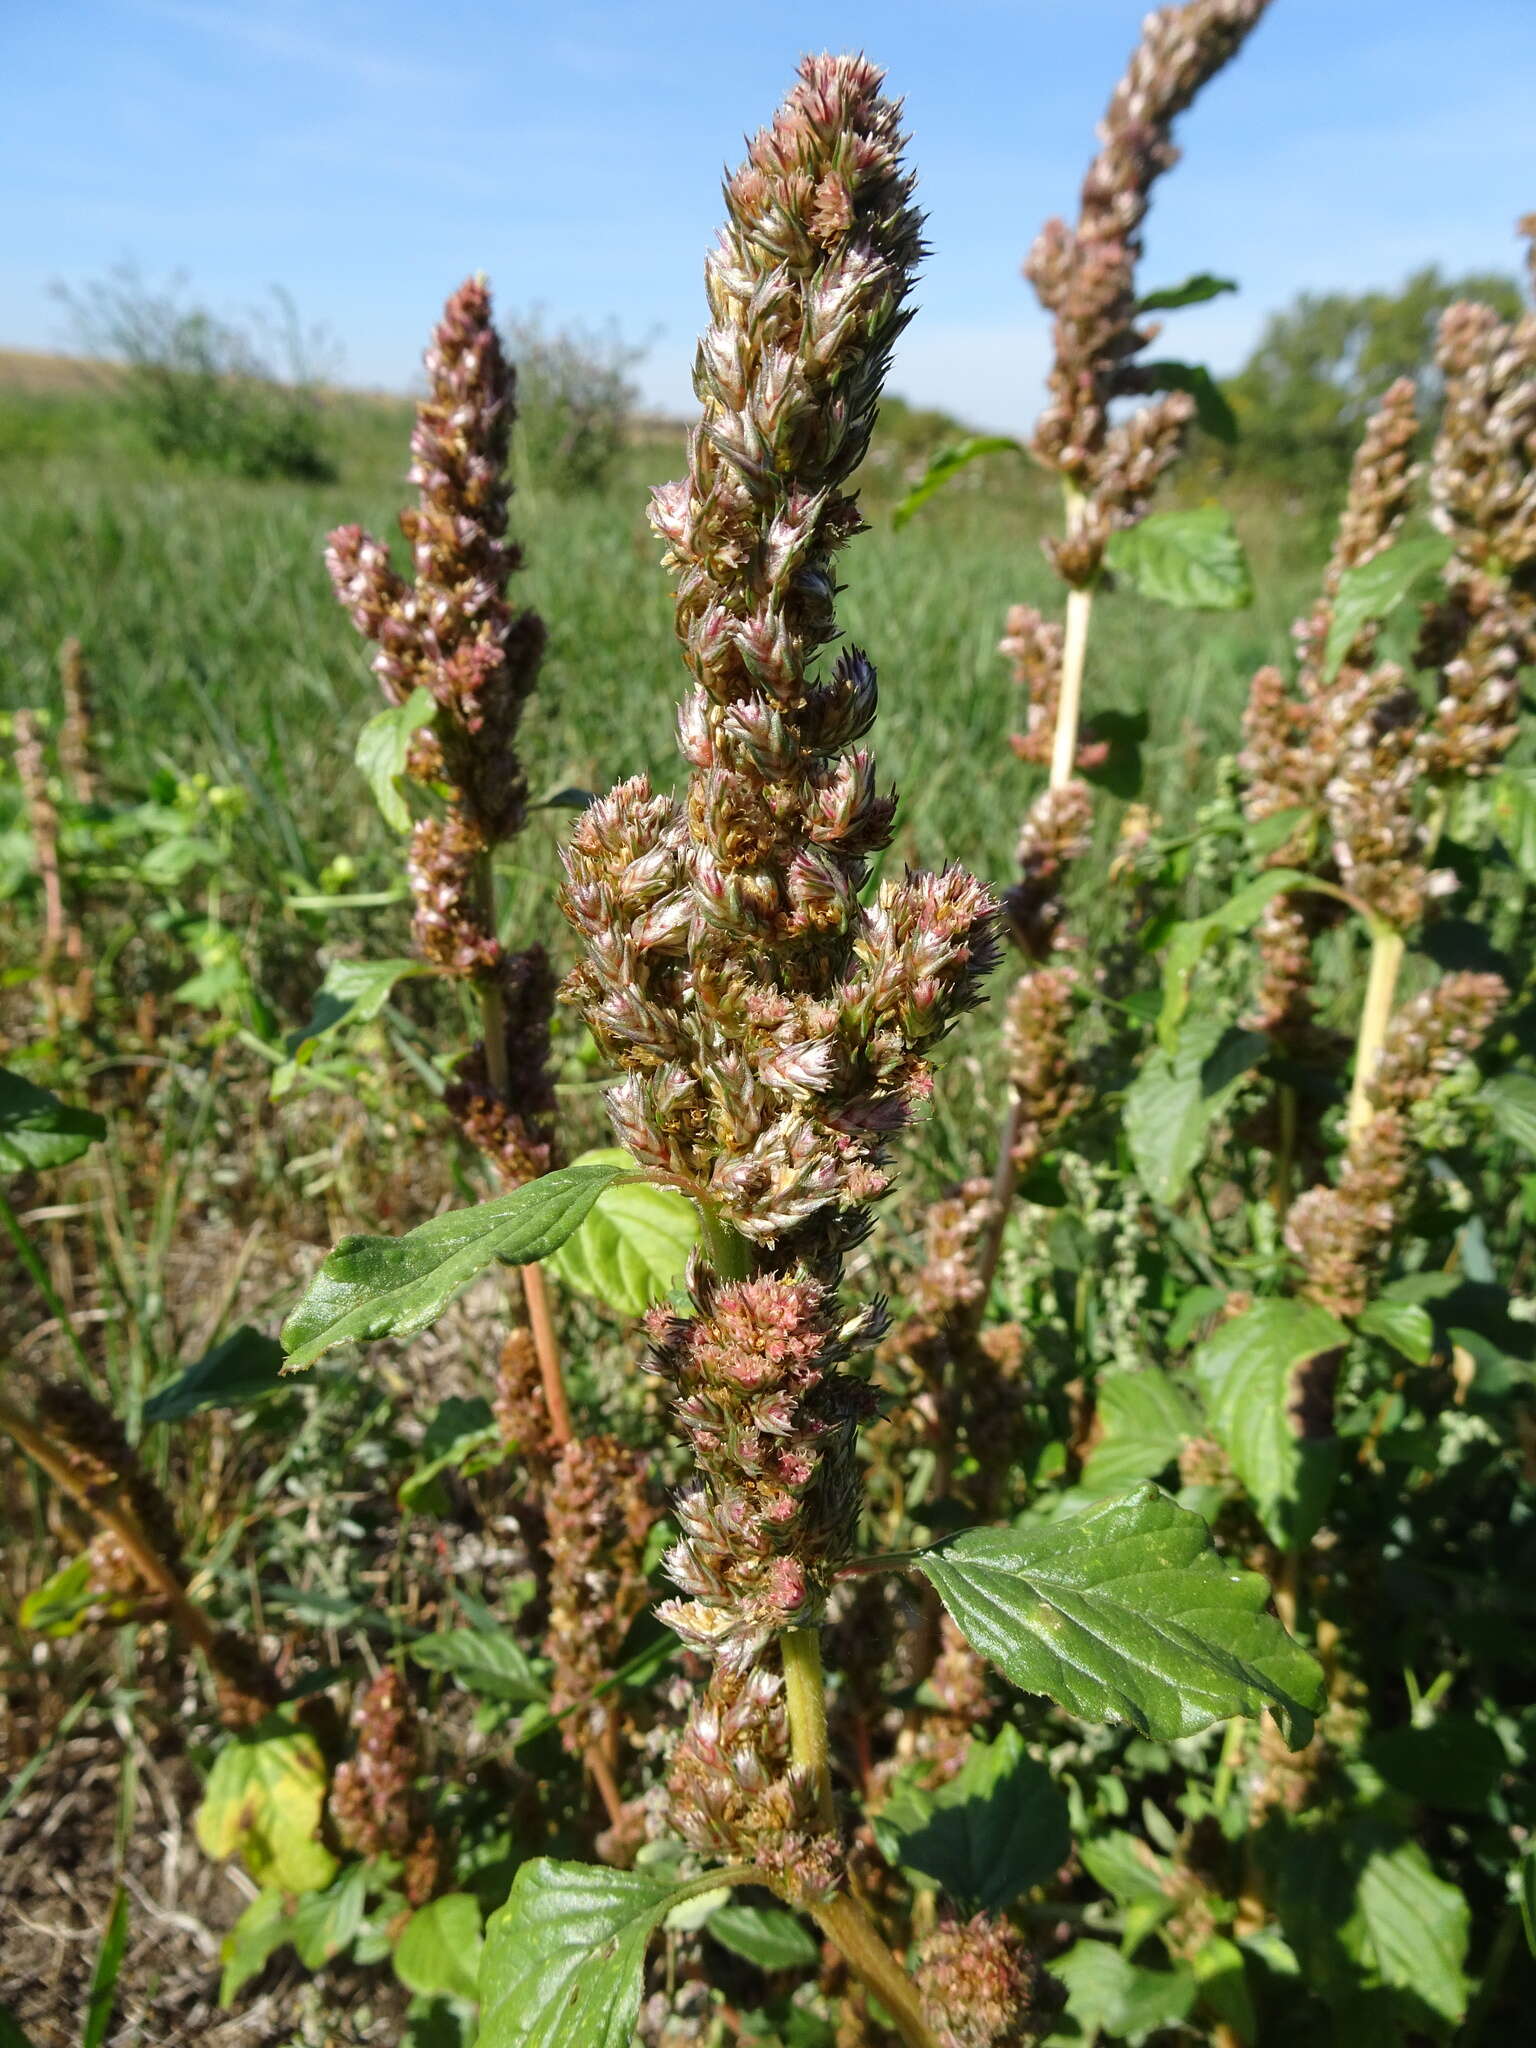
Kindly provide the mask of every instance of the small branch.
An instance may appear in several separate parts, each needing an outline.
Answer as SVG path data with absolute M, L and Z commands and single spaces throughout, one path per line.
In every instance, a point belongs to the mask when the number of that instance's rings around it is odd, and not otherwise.
M 1372 929 L 1372 943 L 1368 978 L 1355 1052 L 1353 1078 L 1347 1118 L 1347 1135 L 1353 1139 L 1373 1117 L 1370 1089 L 1391 1016 L 1397 983 L 1405 952 L 1405 941 L 1402 933 L 1376 922 Z
M 886 1945 L 864 1907 L 846 1891 L 824 1903 L 810 1906 L 815 1919 L 865 1986 L 879 2000 L 909 2048 L 939 2048 L 938 2039 L 925 2021 L 918 1992 L 910 1977 Z
M 583 1760 L 600 1794 L 611 1825 L 618 1828 L 623 1818 L 623 1800 L 614 1772 L 607 1758 L 598 1744 L 594 1744 L 585 1751 Z
M 519 1268 L 548 1414 L 551 1440 L 559 1447 L 571 1441 L 574 1431 L 561 1368 L 559 1350 L 544 1276 L 541 1265 L 531 1264 Z

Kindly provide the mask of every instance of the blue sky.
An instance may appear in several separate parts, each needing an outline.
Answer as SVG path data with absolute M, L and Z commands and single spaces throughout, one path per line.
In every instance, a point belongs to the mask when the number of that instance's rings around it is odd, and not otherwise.
M 464 273 L 486 270 L 504 307 L 622 331 L 651 345 L 637 376 L 651 404 L 685 412 L 703 257 L 719 213 L 718 175 L 783 93 L 801 48 L 867 48 L 905 98 L 933 251 L 891 388 L 990 428 L 1020 429 L 1034 416 L 1047 349 L 1045 325 L 1017 266 L 1044 216 L 1073 210 L 1096 119 L 1139 29 L 1138 0 L 794 0 L 719 8 L 708 47 L 696 27 L 708 9 L 575 0 L 423 6 L 388 0 L 0 0 L 0 62 L 7 84 L 0 176 L 12 202 L 0 257 L 0 347 L 69 345 L 51 281 L 77 286 L 129 259 L 152 281 L 179 270 L 217 311 L 249 308 L 276 282 L 334 339 L 347 381 L 408 389 L 435 308 Z M 1536 205 L 1536 0 L 1277 0 L 1244 53 L 1181 124 L 1185 161 L 1158 189 L 1143 276 L 1149 287 L 1209 268 L 1240 279 L 1242 295 L 1172 316 L 1177 352 L 1226 372 L 1241 362 L 1265 315 L 1303 289 L 1390 284 L 1428 260 L 1456 269 L 1517 266 L 1513 219 Z

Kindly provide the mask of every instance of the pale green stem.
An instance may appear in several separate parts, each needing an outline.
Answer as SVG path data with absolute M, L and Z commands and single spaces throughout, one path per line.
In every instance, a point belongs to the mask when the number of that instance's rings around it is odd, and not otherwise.
M 865 1906 L 849 1891 L 841 1891 L 828 1901 L 810 1904 L 809 1910 L 862 1982 L 884 2007 L 909 2048 L 938 2048 L 936 2037 L 925 2021 L 916 1987 L 881 1937 Z M 779 1638 L 785 1682 L 785 1696 L 793 1761 L 812 1774 L 821 1823 L 830 1831 L 835 1825 L 819 1628 L 790 1631 Z
M 1401 933 L 1380 923 L 1372 926 L 1372 943 L 1368 977 L 1355 1053 L 1352 1088 L 1347 1117 L 1347 1136 L 1353 1139 L 1373 1117 L 1370 1089 L 1392 1012 L 1396 988 L 1405 952 L 1405 940 Z
M 1060 789 L 1075 778 L 1083 683 L 1093 595 L 1091 589 L 1070 588 L 1067 599 L 1060 696 L 1054 733 L 1049 785 L 1052 790 Z
M 0 1191 L 0 1226 L 10 1238 L 22 1262 L 71 1347 L 82 1371 L 89 1375 L 90 1368 L 85 1348 L 62 1301 L 54 1288 L 45 1264 L 8 1199 Z

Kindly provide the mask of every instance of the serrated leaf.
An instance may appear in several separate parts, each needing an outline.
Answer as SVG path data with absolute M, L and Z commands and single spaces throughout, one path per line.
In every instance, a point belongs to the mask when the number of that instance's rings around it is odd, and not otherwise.
M 412 1335 L 430 1325 L 457 1291 L 493 1262 L 531 1263 L 545 1258 L 567 1240 L 618 1173 L 611 1165 L 562 1168 L 492 1201 L 435 1217 L 399 1239 L 356 1235 L 342 1240 L 325 1260 L 307 1292 L 282 1327 L 287 1371 L 302 1369 L 336 1344 Z
M 327 1783 L 324 1761 L 315 1739 L 306 1731 L 271 1717 L 252 1731 L 232 1737 L 216 1757 L 193 1822 L 198 1844 L 211 1859 L 220 1862 L 238 1853 L 259 1885 L 296 1894 L 328 1886 L 337 1869 L 336 1860 L 318 1839 Z
M 1134 527 L 1111 534 L 1106 548 L 1106 562 L 1118 580 L 1142 595 L 1180 609 L 1239 610 L 1252 603 L 1253 585 L 1247 558 L 1228 512 L 1215 505 L 1151 514 Z
M 898 530 L 906 524 L 924 504 L 965 467 L 980 457 L 999 452 L 1028 453 L 1022 443 L 1011 436 L 990 435 L 971 437 L 943 449 L 932 458 L 923 476 L 898 504 L 893 515 L 893 525 Z
M 1222 938 L 1250 931 L 1278 895 L 1316 887 L 1313 878 L 1298 870 L 1271 869 L 1243 887 L 1219 909 L 1201 918 L 1179 922 L 1168 933 L 1163 952 L 1163 1002 L 1158 1024 L 1158 1040 L 1171 1053 L 1177 1043 L 1177 1029 L 1188 1005 L 1194 971 L 1207 948 Z
M 226 1409 L 255 1401 L 282 1389 L 283 1350 L 277 1340 L 245 1324 L 152 1395 L 144 1404 L 143 1419 L 147 1425 L 179 1420 L 205 1409 Z
M 1206 433 L 1228 445 L 1234 445 L 1239 437 L 1238 423 L 1230 404 L 1209 370 L 1203 366 L 1172 360 L 1159 360 L 1138 365 L 1138 379 L 1144 381 L 1144 388 L 1152 392 L 1181 391 L 1194 399 L 1196 420 Z
M 1466 2009 L 1468 1990 L 1464 1970 L 1470 1927 L 1470 1909 L 1460 1890 L 1436 1875 L 1423 1849 L 1415 1842 L 1406 1840 L 1373 1849 L 1360 1867 L 1355 1887 L 1354 1910 L 1341 1933 L 1346 1948 L 1384 1983 L 1406 1991 L 1449 2021 L 1459 2021 Z
M 1080 1484 L 1094 1493 L 1115 1493 L 1138 1481 L 1155 1479 L 1177 1458 L 1184 1441 L 1200 1434 L 1200 1424 L 1193 1405 L 1183 1389 L 1158 1368 L 1112 1371 L 1099 1375 L 1094 1388 L 1100 1434 L 1085 1462 Z
M 55 1095 L 0 1066 L 0 1174 L 41 1171 L 71 1162 L 105 1136 L 105 1120 L 95 1112 L 62 1103 Z
M 460 1892 L 442 1895 L 414 1912 L 402 1932 L 393 1953 L 393 1967 L 400 1982 L 416 1995 L 452 1997 L 473 2003 L 479 1995 L 479 1972 L 483 1946 L 481 1905 L 471 1894 Z
M 1511 1070 L 1484 1080 L 1477 1097 L 1487 1108 L 1496 1129 L 1531 1156 L 1536 1157 L 1536 1075 Z
M 642 1994 L 644 1954 L 649 1938 L 672 1906 L 695 1891 L 712 1888 L 712 1877 L 681 1887 L 658 1882 L 642 1874 L 539 1858 L 520 1867 L 507 1903 L 489 1919 L 480 1972 L 481 2027 L 478 2048 L 629 2048 Z
M 1178 2025 L 1193 2009 L 1197 1988 L 1192 1974 L 1184 1965 L 1169 1971 L 1142 1969 L 1128 1960 L 1110 1943 L 1084 1939 L 1050 1963 L 1050 1970 L 1068 1987 L 1068 2015 L 1090 2041 L 1102 2035 L 1135 2045 L 1156 2031 Z
M 410 1645 L 409 1656 L 422 1668 L 449 1673 L 466 1690 L 481 1697 L 512 1702 L 544 1701 L 548 1696 L 547 1687 L 540 1681 L 525 1650 L 509 1632 L 462 1628 L 423 1637 Z
M 1381 1296 L 1369 1303 L 1356 1318 L 1357 1326 L 1364 1334 L 1377 1337 L 1415 1364 L 1427 1364 L 1433 1355 L 1435 1343 L 1434 1321 L 1428 1311 L 1418 1303 Z
M 1321 1669 L 1263 1609 L 1270 1591 L 1261 1577 L 1232 1567 L 1212 1549 L 1206 1525 L 1150 1485 L 1043 1528 L 970 1530 L 920 1552 L 914 1567 L 928 1577 L 970 1644 L 1023 1690 L 1044 1693 L 1080 1719 L 1122 1719 L 1155 1740 L 1180 1738 L 1235 1714 L 1272 1709 L 1294 1746 L 1306 1741 L 1323 1692 Z
M 732 1904 L 717 1908 L 707 1922 L 709 1933 L 725 1947 L 766 1972 L 814 1968 L 822 1953 L 816 1937 L 791 1913 L 779 1908 Z
M 1221 1018 L 1203 1016 L 1186 1021 L 1172 1055 L 1159 1045 L 1151 1049 L 1124 1099 L 1123 1126 L 1133 1161 L 1147 1192 L 1167 1207 L 1176 1202 L 1203 1156 L 1212 1127 L 1229 1106 L 1249 1072 L 1269 1050 L 1265 1036 L 1226 1025 Z
M 682 1284 L 690 1253 L 699 1235 L 699 1216 L 693 1204 L 674 1190 L 636 1182 L 607 1188 L 570 1238 L 547 1259 L 548 1266 L 568 1285 L 627 1316 L 636 1317 Z M 622 1149 L 606 1148 L 581 1154 L 572 1165 L 606 1165 L 623 1174 L 636 1171 L 636 1161 Z
M 1196 1350 L 1191 1368 L 1204 1393 L 1209 1427 L 1224 1447 L 1267 1532 L 1282 1549 L 1299 1549 L 1318 1529 L 1339 1469 L 1339 1444 L 1335 1437 L 1307 1440 L 1293 1412 L 1296 1373 L 1309 1361 L 1348 1344 L 1349 1330 L 1322 1309 L 1303 1300 L 1262 1300 L 1218 1330 Z
M 1363 564 L 1344 570 L 1332 603 L 1332 616 L 1324 651 L 1322 682 L 1331 681 L 1349 648 L 1366 625 L 1385 620 L 1421 580 L 1439 572 L 1451 556 L 1451 540 L 1436 532 L 1421 532 L 1399 540 Z
M 411 829 L 411 811 L 401 790 L 414 734 L 432 723 L 438 708 L 435 700 L 426 689 L 416 689 L 401 705 L 393 706 L 369 719 L 358 734 L 354 756 L 356 765 L 363 774 L 387 823 L 399 833 Z
M 1000 1912 L 1027 1889 L 1053 1875 L 1071 1852 L 1071 1835 L 1066 1802 L 1046 1768 L 1029 1756 L 1017 1730 L 1006 1725 L 993 1743 L 973 1736 L 962 1771 L 932 1794 L 909 1786 L 874 1819 L 877 1841 L 887 1859 L 938 1884 L 964 1911 Z
M 1208 301 L 1220 295 L 1235 292 L 1239 289 L 1237 281 L 1202 272 L 1193 275 L 1177 286 L 1157 289 L 1139 298 L 1135 310 L 1139 314 L 1162 310 L 1171 310 Z
M 304 1026 L 287 1036 L 284 1047 L 289 1057 L 306 1064 L 316 1044 L 336 1032 L 345 1023 L 365 1023 L 377 1017 L 401 979 L 431 976 L 437 971 L 428 963 L 407 958 L 332 961 L 314 998 L 311 1016 Z

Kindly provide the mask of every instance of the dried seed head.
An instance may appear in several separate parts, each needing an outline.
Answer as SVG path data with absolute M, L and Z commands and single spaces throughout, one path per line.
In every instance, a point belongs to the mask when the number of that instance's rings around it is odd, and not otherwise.
M 597 1687 L 612 1674 L 627 1630 L 645 1604 L 648 1587 L 643 1566 L 646 1541 L 655 1516 L 639 1458 L 616 1439 L 603 1434 L 570 1440 L 559 1452 L 545 1501 L 550 1566 L 549 1615 L 546 1649 L 552 1660 L 551 1709 L 555 1712 L 577 1708 L 561 1726 L 566 1748 L 579 1755 L 605 1731 L 608 1709 L 604 1700 L 592 1698 Z
M 1420 666 L 1439 671 L 1440 698 L 1423 748 L 1426 765 L 1436 777 L 1485 775 L 1495 768 L 1514 739 L 1518 718 L 1517 671 L 1536 658 L 1536 311 L 1506 324 L 1486 305 L 1459 301 L 1443 314 L 1436 357 L 1446 392 L 1430 473 L 1431 516 L 1453 543 L 1444 601 L 1427 615 L 1419 653 Z M 1523 234 L 1536 235 L 1533 216 L 1520 224 Z
M 1141 42 L 1111 100 L 1099 132 L 1101 147 L 1085 178 L 1076 228 L 1056 218 L 1047 223 L 1026 260 L 1025 274 L 1054 320 L 1054 360 L 1049 380 L 1050 402 L 1037 423 L 1033 445 L 1040 460 L 1059 471 L 1081 500 L 1070 536 L 1050 549 L 1057 572 L 1076 587 L 1093 583 L 1110 531 L 1139 521 L 1158 479 L 1176 458 L 1194 407 L 1180 391 L 1159 398 L 1128 420 L 1111 422 L 1113 401 L 1156 389 L 1148 367 L 1135 360 L 1159 330 L 1138 324 L 1135 269 L 1142 253 L 1141 232 L 1154 183 L 1180 154 L 1171 140 L 1172 125 L 1213 75 L 1232 58 L 1263 12 L 1268 0 L 1190 0 L 1146 16 Z
M 391 1856 L 404 1862 L 406 1895 L 413 1906 L 423 1905 L 436 1889 L 441 1861 L 440 1843 L 425 1814 L 417 1783 L 422 1768 L 421 1741 L 415 1708 L 400 1673 L 385 1667 L 359 1694 L 351 1714 L 358 1741 L 353 1755 L 336 1768 L 329 1795 L 329 1813 L 342 1846 L 367 1857 Z

